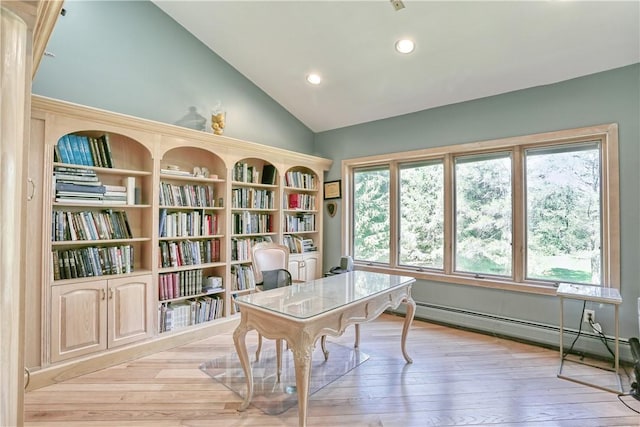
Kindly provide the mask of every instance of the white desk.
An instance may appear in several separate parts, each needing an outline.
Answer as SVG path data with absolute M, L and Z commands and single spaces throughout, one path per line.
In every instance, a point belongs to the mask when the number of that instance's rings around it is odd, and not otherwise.
M 398 307 L 400 303 L 406 304 L 407 310 L 402 331 L 401 346 L 402 353 L 407 363 L 413 363 L 406 351 L 406 337 L 414 316 L 415 304 L 411 296 L 411 286 L 416 279 L 409 277 L 357 271 L 353 271 L 304 283 L 238 297 L 235 301 L 240 307 L 241 320 L 233 335 L 235 347 L 247 380 L 247 394 L 239 410 L 243 411 L 249 406 L 253 393 L 253 378 L 245 340 L 247 332 L 255 329 L 264 337 L 278 340 L 285 339 L 293 353 L 294 359 L 300 426 L 306 426 L 306 421 L 312 352 L 318 338 L 326 335 L 339 336 L 351 325 L 370 321 L 378 317 L 385 309 Z
M 563 283 L 558 286 L 557 294 L 560 298 L 560 366 L 557 377 L 561 378 L 615 393 L 619 394 L 623 392 L 619 375 L 619 305 L 623 302 L 618 290 L 614 288 Z M 614 313 L 615 332 L 614 369 L 608 369 L 615 373 L 618 385 L 618 390 L 605 387 L 563 375 L 562 370 L 565 359 L 563 339 L 564 331 L 564 298 L 614 305 L 615 315 Z M 578 361 L 571 362 L 586 364 L 590 366 L 594 366 Z M 599 366 L 595 366 L 602 369 L 606 369 Z

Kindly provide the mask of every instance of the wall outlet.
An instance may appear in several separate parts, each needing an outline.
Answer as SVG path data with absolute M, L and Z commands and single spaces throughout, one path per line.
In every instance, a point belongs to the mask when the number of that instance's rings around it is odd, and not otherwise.
M 587 309 L 584 310 L 583 318 L 583 322 L 588 323 L 589 323 L 589 319 L 591 319 L 591 322 L 595 323 L 595 310 Z

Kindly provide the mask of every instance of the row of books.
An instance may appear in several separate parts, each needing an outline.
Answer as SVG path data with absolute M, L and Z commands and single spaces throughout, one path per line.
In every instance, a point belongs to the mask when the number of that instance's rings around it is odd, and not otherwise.
M 161 182 L 160 187 L 159 202 L 161 206 L 201 207 L 215 207 L 215 200 L 214 189 L 212 185 L 188 184 L 180 185 L 176 185 L 169 183 Z
M 286 208 L 289 209 L 312 210 L 316 210 L 316 196 L 312 195 L 297 193 L 292 193 L 287 195 L 287 204 Z
M 159 237 L 190 237 L 209 236 L 218 234 L 218 214 L 204 214 L 200 211 L 180 212 L 176 212 L 168 213 L 166 209 L 160 209 L 159 224 Z
M 315 215 L 311 214 L 299 214 L 295 215 L 285 215 L 284 232 L 299 232 L 316 231 Z
M 214 320 L 223 316 L 224 301 L 218 296 L 203 296 L 183 301 L 163 303 L 159 308 L 158 318 L 159 332 L 166 332 Z
M 273 232 L 274 227 L 273 220 L 273 215 L 267 214 L 252 213 L 245 211 L 246 212 L 232 214 L 232 234 L 245 234 L 268 233 Z
M 251 266 L 235 265 L 231 267 L 231 289 L 235 291 L 240 291 L 244 290 L 255 289 L 255 284 L 256 286 L 253 270 Z
M 285 174 L 285 183 L 287 187 L 301 188 L 306 189 L 317 189 L 317 182 L 315 176 L 311 174 L 297 171 L 290 171 Z
M 105 211 L 82 211 L 78 212 L 62 211 L 53 211 L 52 218 L 52 241 L 58 241 L 126 239 L 134 238 L 127 217 L 127 212 L 121 211 L 103 210 Z
M 130 273 L 134 271 L 134 248 L 130 245 L 124 245 L 120 246 L 100 247 L 88 247 L 65 250 L 52 250 L 52 261 L 54 280 L 101 276 Z
M 63 163 L 110 168 L 114 168 L 109 139 L 109 135 L 105 134 L 96 138 L 82 135 L 68 134 L 60 138 L 54 150 L 55 160 Z
M 276 170 L 274 166 L 269 164 L 264 165 L 262 169 L 262 174 L 260 174 L 260 169 L 245 162 L 237 162 L 233 170 L 233 175 L 232 177 L 233 181 L 248 183 L 258 183 L 270 185 L 274 185 L 276 182 Z
M 263 190 L 251 188 L 234 188 L 232 191 L 232 208 L 242 208 L 265 209 L 275 209 L 275 201 L 274 192 L 270 190 Z
M 177 272 L 167 273 L 162 273 L 158 275 L 158 293 L 160 301 L 171 299 L 202 294 L 204 286 L 204 274 L 202 269 L 195 269 Z
M 299 236 L 293 235 L 283 235 L 283 244 L 289 248 L 290 253 L 302 253 L 316 251 L 317 249 L 314 243 L 313 239 L 305 238 Z
M 220 261 L 220 239 L 210 239 L 212 240 L 189 241 L 190 240 L 176 242 L 170 241 L 160 241 L 160 256 L 159 265 L 162 267 L 177 267 L 191 265 L 198 265 Z
M 254 245 L 261 242 L 272 242 L 271 236 L 258 236 L 251 238 L 231 238 L 231 257 L 232 261 L 249 261 L 251 258 L 251 250 Z

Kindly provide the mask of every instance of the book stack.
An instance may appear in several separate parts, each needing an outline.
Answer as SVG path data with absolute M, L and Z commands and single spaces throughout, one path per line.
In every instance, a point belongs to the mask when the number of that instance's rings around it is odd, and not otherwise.
M 285 215 L 285 232 L 302 232 L 315 231 L 315 215 L 311 214 L 298 214 L 296 215 Z
M 127 194 L 127 189 L 125 186 L 111 185 L 104 185 L 105 191 L 103 199 L 105 204 L 111 204 L 122 205 L 127 204 L 128 199 Z
M 52 263 L 54 280 L 68 279 L 120 274 L 131 273 L 134 269 L 134 248 L 130 245 L 121 245 L 123 246 L 103 247 L 89 247 L 65 250 L 52 250 Z
M 311 195 L 296 193 L 290 193 L 287 198 L 289 204 L 285 207 L 291 210 L 315 210 L 315 196 Z
M 55 210 L 52 215 L 52 241 L 61 241 L 94 240 L 129 239 L 133 238 L 126 212 L 106 210 L 101 212 L 91 211 L 82 211 L 76 212 Z
M 283 242 L 289 249 L 291 253 L 302 253 L 318 251 L 315 245 L 313 239 L 309 239 L 303 238 L 299 236 L 293 235 L 284 235 L 283 238 Z
M 165 241 L 160 241 L 159 266 L 164 268 L 169 267 L 179 267 L 189 265 L 198 265 L 220 261 L 220 239 L 212 239 L 214 240 L 169 242 Z
M 54 178 L 56 198 L 56 202 L 69 203 L 80 203 L 103 204 L 103 200 L 106 189 L 98 179 L 96 173 L 92 169 L 71 167 L 54 166 Z
M 237 266 L 231 266 L 232 289 L 237 291 L 238 290 L 243 290 L 254 289 L 256 285 L 252 267 L 239 265 Z
M 113 168 L 113 161 L 111 153 L 111 148 L 108 135 L 106 134 L 96 138 L 88 136 L 69 134 L 60 138 L 55 148 L 54 153 L 57 161 L 64 163 L 98 167 Z
M 210 321 L 222 317 L 223 313 L 223 300 L 217 296 L 204 296 L 199 298 L 190 299 L 180 302 L 171 302 L 163 303 L 159 309 L 159 317 L 158 321 L 160 332 L 166 332 Z
M 296 171 L 290 171 L 285 174 L 285 182 L 287 187 L 299 188 L 310 189 L 316 189 L 316 181 L 315 176 L 310 174 Z

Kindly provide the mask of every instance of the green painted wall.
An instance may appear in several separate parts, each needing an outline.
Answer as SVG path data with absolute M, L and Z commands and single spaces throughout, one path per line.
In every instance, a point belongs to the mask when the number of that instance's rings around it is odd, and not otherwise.
M 200 114 L 208 118 L 212 108 L 220 101 L 227 112 L 225 135 L 232 137 L 311 154 L 313 147 L 313 133 L 282 107 L 149 1 L 71 1 L 65 3 L 66 15 L 60 16 L 47 47 L 56 57 L 43 57 L 33 85 L 33 92 L 36 94 L 162 122 L 174 123 L 187 114 L 190 106 L 195 106 Z M 224 17 L 212 17 L 212 25 Z
M 340 179 L 341 160 L 348 158 L 456 144 L 615 122 L 619 125 L 621 234 L 621 288 L 624 303 L 621 307 L 621 337 L 639 336 L 637 299 L 640 294 L 640 196 L 640 63 L 630 66 L 558 83 L 418 112 L 402 116 L 316 134 L 316 150 L 321 156 L 331 158 L 335 161 L 326 179 Z M 559 306 L 556 298 L 433 282 L 419 281 L 414 288 L 414 298 L 419 302 L 440 305 L 543 324 L 559 325 Z M 337 264 L 337 258 L 331 254 L 341 254 L 340 214 L 333 218 L 325 216 L 324 243 L 325 265 Z M 502 323 L 425 309 L 417 311 L 426 317 L 455 322 L 496 332 L 506 332 Z M 596 307 L 597 313 L 602 309 L 602 316 L 596 317 L 608 333 L 613 333 L 612 309 Z M 580 304 L 569 304 L 567 319 L 570 327 L 578 328 Z M 538 332 L 530 328 L 522 327 L 514 333 L 526 338 L 545 340 L 550 338 L 537 337 Z M 556 334 L 548 344 L 558 344 Z M 592 349 L 599 352 L 605 347 Z

